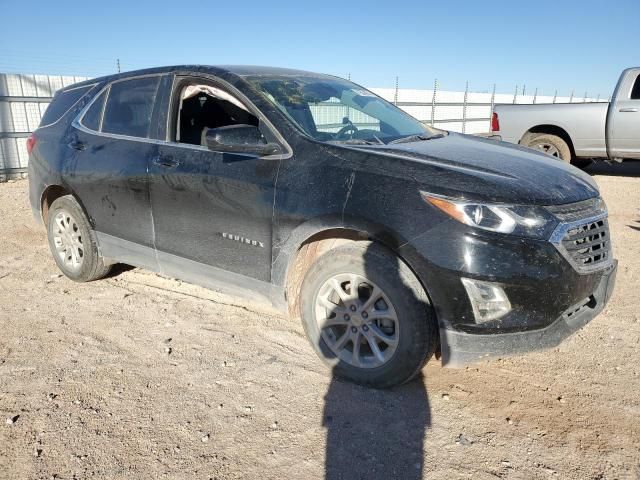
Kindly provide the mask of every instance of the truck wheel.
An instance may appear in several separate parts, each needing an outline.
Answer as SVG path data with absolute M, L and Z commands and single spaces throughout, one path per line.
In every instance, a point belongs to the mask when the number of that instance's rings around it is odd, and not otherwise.
M 330 250 L 318 258 L 306 273 L 300 292 L 300 307 L 303 324 L 308 338 L 319 357 L 332 368 L 335 375 L 359 384 L 376 388 L 387 388 L 407 382 L 417 374 L 435 351 L 438 343 L 438 326 L 433 309 L 421 284 L 406 264 L 382 246 L 368 242 L 353 242 Z
M 525 146 L 542 151 L 547 154 L 562 160 L 570 164 L 572 158 L 570 149 L 566 142 L 561 138 L 555 135 L 539 133 L 534 133 L 524 142 Z
M 105 264 L 98 250 L 95 234 L 77 201 L 70 194 L 54 200 L 48 212 L 48 242 L 55 261 L 61 271 L 70 279 L 80 282 L 87 282 L 104 277 L 109 271 L 111 267 Z

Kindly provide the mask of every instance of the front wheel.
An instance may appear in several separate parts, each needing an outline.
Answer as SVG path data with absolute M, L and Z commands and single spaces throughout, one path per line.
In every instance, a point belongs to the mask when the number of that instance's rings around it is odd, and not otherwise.
M 377 388 L 387 388 L 407 382 L 420 371 L 437 348 L 438 330 L 435 315 L 421 284 L 406 264 L 382 246 L 368 242 L 354 242 L 331 250 L 319 257 L 306 274 L 300 292 L 300 306 L 304 328 L 313 347 L 323 361 L 333 367 L 334 374 L 356 383 Z

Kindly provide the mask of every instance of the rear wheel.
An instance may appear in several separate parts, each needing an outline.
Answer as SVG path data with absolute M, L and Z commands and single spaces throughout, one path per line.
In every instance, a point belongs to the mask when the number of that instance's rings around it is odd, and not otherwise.
M 319 257 L 306 274 L 300 292 L 300 306 L 304 328 L 313 347 L 323 361 L 333 367 L 334 374 L 356 383 L 377 388 L 386 388 L 407 382 L 419 372 L 436 349 L 438 330 L 434 312 L 421 285 L 411 270 L 397 257 L 380 245 L 367 242 L 353 242 L 331 250 Z
M 524 143 L 524 145 L 534 149 L 542 151 L 547 154 L 569 163 L 571 162 L 572 158 L 571 151 L 567 143 L 561 138 L 555 135 L 540 133 L 535 133 L 530 135 Z
M 75 281 L 84 282 L 95 280 L 103 277 L 110 271 L 110 266 L 106 265 L 98 250 L 95 234 L 85 216 L 78 202 L 70 195 L 66 195 L 55 200 L 48 210 L 48 242 L 55 261 L 59 268 L 66 276 Z

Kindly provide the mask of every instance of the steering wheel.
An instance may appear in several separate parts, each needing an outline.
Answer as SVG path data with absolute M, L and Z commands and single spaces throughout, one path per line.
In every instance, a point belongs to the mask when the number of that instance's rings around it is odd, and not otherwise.
M 335 134 L 335 138 L 337 139 L 341 139 L 346 137 L 347 136 L 347 132 L 351 132 L 348 136 L 353 139 L 353 135 L 358 132 L 358 128 L 352 123 L 350 121 L 345 125 Z

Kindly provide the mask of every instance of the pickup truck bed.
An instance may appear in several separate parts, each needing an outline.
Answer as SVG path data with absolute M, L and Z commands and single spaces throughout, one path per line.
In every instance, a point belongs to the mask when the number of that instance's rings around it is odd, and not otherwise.
M 573 155 L 579 157 L 606 157 L 606 143 L 604 134 L 609 103 L 605 102 L 595 103 L 519 105 L 498 105 L 494 108 L 500 119 L 500 135 L 504 141 L 518 144 L 529 133 L 547 133 L 556 135 L 564 138 L 569 137 Z
M 492 119 L 492 131 L 505 141 L 523 145 L 542 150 L 565 161 L 578 161 L 582 159 L 602 158 L 614 160 L 620 160 L 628 158 L 640 158 L 640 67 L 626 69 L 620 77 L 611 102 L 517 105 L 495 105 Z

